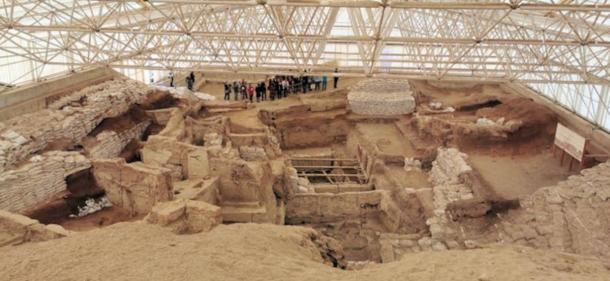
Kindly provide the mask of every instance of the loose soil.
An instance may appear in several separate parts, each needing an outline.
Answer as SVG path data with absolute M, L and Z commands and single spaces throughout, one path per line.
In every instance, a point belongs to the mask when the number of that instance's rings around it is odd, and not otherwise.
M 119 223 L 106 228 L 79 233 L 57 240 L 6 247 L 0 251 L 0 281 L 48 280 L 115 280 L 143 281 L 236 280 L 306 280 L 310 281 L 347 280 L 418 280 L 447 280 L 460 281 L 481 280 L 596 281 L 608 280 L 610 272 L 604 264 L 598 260 L 581 256 L 514 246 L 505 246 L 462 251 L 424 252 L 409 255 L 397 262 L 379 265 L 371 265 L 359 271 L 344 271 L 320 263 L 319 252 L 310 246 L 302 228 L 283 226 L 251 224 L 221 225 L 210 232 L 190 235 L 175 235 L 167 229 L 144 223 Z

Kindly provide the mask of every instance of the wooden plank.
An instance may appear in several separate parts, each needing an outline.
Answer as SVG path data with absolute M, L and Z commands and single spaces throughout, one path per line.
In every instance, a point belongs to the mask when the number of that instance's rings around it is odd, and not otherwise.
M 361 167 L 357 166 L 293 166 L 293 168 L 298 169 L 302 168 L 305 169 L 328 169 L 332 168 L 345 169 L 361 169 Z
M 310 177 L 316 176 L 321 177 L 332 176 L 336 176 L 357 177 L 365 177 L 364 175 L 360 174 L 333 174 L 315 173 L 300 173 L 297 175 L 301 176 Z
M 324 171 L 321 172 L 326 176 L 326 177 L 331 184 L 334 184 L 334 182 L 330 176 Z
M 352 159 L 334 158 L 289 158 L 289 160 L 294 161 L 358 161 L 358 159 Z

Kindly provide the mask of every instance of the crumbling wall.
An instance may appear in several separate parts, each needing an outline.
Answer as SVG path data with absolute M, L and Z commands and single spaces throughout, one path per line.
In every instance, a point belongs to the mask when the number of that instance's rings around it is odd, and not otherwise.
M 127 164 L 123 158 L 114 158 L 112 159 L 97 159 L 92 161 L 93 169 L 93 174 L 97 184 L 105 191 L 108 198 L 112 204 L 129 210 L 132 215 L 144 214 L 148 213 L 157 202 L 167 201 L 173 199 L 173 189 L 171 177 L 169 170 L 161 167 L 149 165 L 139 162 L 131 163 Z
M 210 204 L 216 205 L 220 205 L 221 201 L 219 190 L 219 177 L 212 177 L 208 179 L 192 179 L 181 181 L 177 181 L 173 182 L 175 197 L 184 199 L 200 201 L 206 202 Z
M 455 233 L 453 229 L 449 224 L 450 218 L 447 213 L 447 208 L 448 204 L 458 201 L 470 200 L 474 198 L 473 190 L 461 181 L 460 176 L 465 173 L 472 171 L 472 169 L 466 162 L 467 155 L 454 148 L 439 148 L 437 152 L 437 158 L 433 161 L 430 173 L 430 180 L 434 185 L 433 190 L 433 202 L 434 206 L 433 217 L 428 219 L 426 223 L 428 224 L 433 243 L 439 244 L 438 248 L 441 248 L 440 244 L 444 241 L 450 240 L 454 238 Z
M 411 120 L 411 125 L 420 136 L 427 141 L 443 145 L 457 145 L 463 149 L 469 148 L 480 149 L 484 146 L 491 146 L 510 142 L 512 146 L 519 146 L 519 150 L 526 151 L 537 150 L 548 145 L 552 140 L 557 121 L 557 117 L 547 108 L 528 99 L 522 98 L 504 99 L 500 102 L 496 97 L 483 98 L 481 108 L 475 111 L 473 115 L 443 115 L 435 116 L 419 114 Z M 500 105 L 494 106 L 484 106 L 491 99 Z M 475 109 L 479 107 L 474 105 Z
M 178 140 L 184 140 L 186 135 L 185 111 L 179 108 L 175 108 L 170 112 L 170 117 L 167 121 L 164 128 L 157 135 L 172 138 Z
M 96 127 L 104 118 L 115 117 L 125 113 L 134 103 L 143 102 L 150 90 L 146 85 L 132 80 L 116 79 L 87 88 L 65 97 L 53 104 L 47 109 L 19 116 L 0 124 L 0 171 L 3 171 L 23 160 L 33 153 L 43 150 L 50 143 L 61 141 L 72 143 L 78 142 Z
M 147 164 L 158 165 L 172 170 L 172 178 L 176 180 L 181 180 L 185 178 L 197 178 L 206 177 L 209 173 L 208 153 L 207 148 L 199 146 L 191 145 L 187 143 L 181 142 L 171 137 L 161 136 L 150 136 L 141 151 L 142 161 Z
M 606 162 L 595 167 L 581 171 L 580 175 L 572 176 L 556 185 L 540 189 L 528 197 L 521 200 L 521 208 L 513 210 L 499 216 L 499 221 L 489 231 L 499 242 L 523 244 L 537 248 L 546 248 L 585 255 L 591 255 L 610 260 L 610 162 Z
M 18 212 L 47 200 L 50 197 L 67 189 L 65 178 L 69 175 L 87 169 L 91 166 L 89 160 L 77 152 L 52 151 L 31 157 L 28 162 L 17 168 L 10 170 L 0 172 L 0 210 L 5 210 L 13 212 Z
M 68 231 L 58 225 L 45 225 L 41 224 L 36 220 L 20 215 L 0 210 L 0 247 L 25 243 L 28 242 L 36 242 L 49 240 L 64 237 L 69 235 Z
M 280 208 L 273 191 L 273 185 L 277 180 L 275 177 L 269 161 L 247 161 L 240 159 L 227 159 L 214 157 L 210 159 L 211 174 L 220 178 L 220 192 L 223 203 L 223 208 L 228 212 L 238 212 L 245 211 L 244 206 L 263 209 L 255 215 L 250 217 L 250 220 L 254 220 L 258 222 L 277 222 L 277 216 Z
M 151 110 L 146 110 L 146 114 L 152 119 L 152 121 L 159 125 L 166 126 L 172 116 L 172 113 L 178 108 L 174 107 L 168 107 L 170 108 L 166 108 Z
M 266 125 L 274 129 L 274 132 L 282 148 L 299 148 L 330 145 L 345 140 L 349 129 L 349 123 L 345 118 L 347 111 L 344 109 L 335 109 L 327 111 L 315 112 L 307 105 L 298 105 L 285 108 L 271 109 L 263 109 L 259 111 L 259 119 Z
M 216 226 L 222 223 L 222 214 L 220 208 L 202 201 L 198 201 L 181 199 L 170 201 L 162 202 L 155 205 L 146 219 L 147 222 L 171 228 L 173 232 L 180 234 L 191 233 L 208 232 Z
M 276 126 L 282 148 L 297 148 L 323 146 L 339 143 L 345 141 L 350 127 L 348 121 L 344 119 L 344 114 L 329 113 L 325 116 L 305 116 L 301 118 L 297 117 L 290 121 L 287 120 L 280 125 Z
M 407 253 L 429 250 L 445 250 L 449 248 L 463 247 L 458 241 L 461 236 L 457 233 L 450 208 L 451 204 L 460 203 L 462 208 L 468 210 L 479 207 L 476 197 L 470 185 L 464 182 L 465 175 L 471 173 L 472 169 L 466 161 L 467 155 L 454 148 L 438 148 L 436 158 L 432 164 L 429 180 L 434 185 L 432 189 L 427 188 L 418 190 L 406 189 L 398 194 L 407 201 L 417 200 L 424 208 L 427 216 L 426 223 L 428 231 L 415 234 L 387 234 L 380 237 L 381 251 L 381 258 L 383 262 L 390 262 Z
M 360 218 L 369 215 L 380 215 L 382 222 L 389 229 L 395 230 L 398 226 L 400 211 L 392 202 L 386 191 L 374 190 L 376 191 L 356 192 L 348 192 L 335 194 L 331 193 L 312 193 L 296 194 L 287 202 L 286 209 L 286 222 L 292 224 L 333 222 L 356 218 Z
M 275 135 L 267 128 L 261 133 L 245 133 L 241 134 L 233 133 L 229 133 L 228 137 L 233 145 L 237 146 L 242 159 L 249 161 L 256 161 L 274 159 L 281 156 L 281 152 L 280 145 Z
M 90 158 L 110 158 L 117 157 L 126 146 L 130 142 L 134 139 L 140 139 L 150 124 L 148 120 L 138 124 L 131 128 L 123 131 L 118 132 L 110 130 L 103 131 L 95 136 L 95 145 L 86 149 L 87 153 Z
M 205 146 L 209 144 L 204 141 L 204 135 L 215 134 L 220 136 L 228 134 L 229 124 L 228 126 L 229 119 L 225 116 L 215 116 L 207 118 L 201 119 L 195 119 L 187 116 L 185 120 L 186 132 L 186 139 L 192 140 L 194 143 L 203 142 Z

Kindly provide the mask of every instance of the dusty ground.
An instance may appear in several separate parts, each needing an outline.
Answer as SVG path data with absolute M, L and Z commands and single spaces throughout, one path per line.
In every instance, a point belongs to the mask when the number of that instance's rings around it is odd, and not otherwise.
M 479 154 L 469 154 L 469 160 L 472 165 L 490 185 L 498 195 L 508 199 L 514 199 L 527 196 L 542 187 L 554 185 L 558 182 L 565 179 L 570 175 L 575 174 L 575 170 L 569 172 L 567 166 L 561 167 L 558 158 L 554 158 L 550 151 L 546 150 L 538 154 L 534 154 L 510 156 L 498 156 Z
M 374 123 L 359 123 L 356 127 L 361 134 L 367 139 L 377 146 L 380 152 L 391 155 L 400 155 L 406 157 L 412 157 L 416 154 L 407 139 L 406 141 L 403 136 L 393 123 L 378 124 Z
M 610 270 L 597 260 L 580 256 L 513 246 L 460 251 L 426 252 L 410 255 L 397 262 L 383 265 L 371 265 L 360 271 L 344 271 L 321 264 L 316 257 L 317 253 L 303 236 L 304 228 L 249 224 L 222 225 L 207 233 L 177 236 L 165 229 L 143 223 L 121 223 L 103 229 L 79 233 L 63 239 L 3 248 L 0 252 L 0 280 L 14 281 L 25 280 L 147 280 L 181 281 L 196 280 L 385 280 L 528 280 L 577 281 L 610 280 Z

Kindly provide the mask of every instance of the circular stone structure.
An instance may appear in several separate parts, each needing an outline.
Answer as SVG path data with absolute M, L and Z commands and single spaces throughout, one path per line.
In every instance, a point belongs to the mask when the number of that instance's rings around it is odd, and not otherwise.
M 415 108 L 415 101 L 410 86 L 406 80 L 388 79 L 368 79 L 358 83 L 350 88 L 350 91 L 347 97 L 351 111 L 358 114 L 367 115 L 400 115 L 412 113 Z

